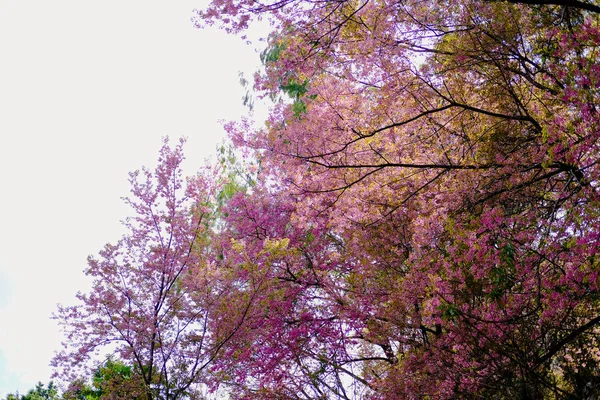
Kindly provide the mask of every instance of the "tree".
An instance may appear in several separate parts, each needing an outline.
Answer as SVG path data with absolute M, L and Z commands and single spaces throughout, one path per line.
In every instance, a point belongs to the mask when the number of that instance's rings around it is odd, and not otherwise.
M 119 361 L 115 361 L 109 358 L 101 365 L 97 367 L 92 376 L 91 385 L 87 384 L 86 379 L 81 378 L 69 383 L 69 386 L 63 395 L 63 400 L 79 400 L 122 399 L 126 398 L 131 399 L 138 399 L 142 400 L 146 398 L 145 393 L 144 385 L 139 374 L 133 373 L 135 369 Z
M 214 268 L 214 256 L 209 247 L 212 219 L 211 209 L 216 190 L 209 172 L 184 182 L 180 165 L 183 159 L 182 148 L 183 141 L 173 149 L 165 138 L 156 169 L 152 172 L 146 169 L 129 174 L 133 198 L 125 199 L 136 214 L 124 222 L 129 232 L 115 244 L 107 244 L 97 257 L 89 257 L 86 274 L 94 279 L 90 292 L 77 294 L 79 304 L 74 306 L 60 306 L 55 318 L 61 323 L 66 335 L 65 349 L 56 354 L 52 364 L 57 368 L 56 374 L 68 381 L 87 375 L 80 370 L 90 371 L 92 358 L 102 349 L 113 351 L 117 361 L 133 366 L 132 370 L 122 371 L 123 364 L 111 364 L 97 370 L 105 380 L 104 371 L 113 371 L 118 366 L 117 375 L 132 374 L 131 379 L 141 384 L 144 396 L 149 399 L 168 399 L 193 398 L 207 381 L 208 368 L 217 357 L 232 333 L 213 324 L 214 315 L 223 305 L 219 299 L 226 287 L 218 284 L 218 272 Z M 229 321 L 234 331 L 237 321 Z
M 228 125 L 235 143 L 255 149 L 268 187 L 259 197 L 247 199 L 242 210 L 251 210 L 256 225 L 250 232 L 266 232 L 255 241 L 290 239 L 282 275 L 275 274 L 271 263 L 253 262 L 256 270 L 273 279 L 271 298 L 296 299 L 277 308 L 279 324 L 264 316 L 263 329 L 254 332 L 272 340 L 248 341 L 256 353 L 272 355 L 275 342 L 284 350 L 262 371 L 259 360 L 241 364 L 236 383 L 239 395 L 258 395 L 258 387 L 270 391 L 266 396 L 287 398 L 352 397 L 347 388 L 374 398 L 423 398 L 585 398 L 600 381 L 598 348 L 600 316 L 598 284 L 600 239 L 598 137 L 600 14 L 597 2 L 400 1 L 250 2 L 230 0 L 214 2 L 199 15 L 199 23 L 222 23 L 228 30 L 242 31 L 253 18 L 270 17 L 277 29 L 264 56 L 266 73 L 257 79 L 257 89 L 267 95 L 287 94 L 290 99 L 276 103 L 265 128 L 259 131 Z M 304 342 L 292 348 L 274 340 L 292 326 L 302 326 Z M 321 272 L 316 282 L 297 282 L 297 276 L 308 276 L 316 268 Z M 320 306 L 334 310 L 331 315 L 315 315 Z M 302 243 L 315 230 L 318 241 Z M 264 203 L 280 206 L 276 213 Z M 314 311 L 303 320 L 303 309 Z M 245 232 L 237 223 L 232 232 Z
M 51 380 L 45 388 L 44 384 L 40 381 L 34 388 L 29 390 L 26 395 L 21 395 L 17 392 L 16 394 L 11 393 L 7 395 L 6 400 L 58 400 L 59 398 L 57 389 L 54 383 Z

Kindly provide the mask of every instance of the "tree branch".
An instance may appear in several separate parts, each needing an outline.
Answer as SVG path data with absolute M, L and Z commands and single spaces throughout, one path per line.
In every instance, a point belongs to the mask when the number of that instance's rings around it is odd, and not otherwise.
M 585 2 L 574 0 L 506 0 L 510 3 L 516 4 L 539 5 L 552 5 L 568 7 L 573 8 L 580 9 L 596 13 L 600 13 L 600 6 L 599 6 Z

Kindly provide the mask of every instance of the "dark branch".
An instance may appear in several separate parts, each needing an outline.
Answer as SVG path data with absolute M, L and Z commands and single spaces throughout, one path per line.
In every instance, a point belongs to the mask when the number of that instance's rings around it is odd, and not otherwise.
M 550 359 L 557 353 L 566 345 L 568 344 L 586 331 L 592 328 L 600 323 L 600 316 L 597 316 L 584 325 L 583 325 L 576 329 L 559 341 L 553 344 L 546 353 L 545 355 L 539 358 L 537 364 L 541 365 Z
M 593 4 L 585 2 L 574 0 L 506 0 L 510 3 L 518 4 L 539 5 L 552 5 L 561 6 L 579 9 L 597 13 L 600 13 L 600 6 Z

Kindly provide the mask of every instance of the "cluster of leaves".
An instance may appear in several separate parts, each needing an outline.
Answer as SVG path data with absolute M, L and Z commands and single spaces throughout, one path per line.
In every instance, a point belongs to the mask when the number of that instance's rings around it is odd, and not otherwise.
M 91 384 L 88 384 L 84 378 L 79 378 L 74 381 L 69 383 L 67 390 L 63 393 L 62 400 L 94 400 L 107 399 L 116 400 L 121 399 L 146 400 L 144 385 L 139 373 L 134 373 L 135 369 L 130 366 L 118 361 L 108 358 L 104 363 L 96 368 L 92 375 Z
M 89 363 L 95 351 L 108 347 L 131 369 L 118 376 L 133 380 L 141 396 L 150 399 L 199 398 L 204 391 L 225 390 L 231 398 L 252 399 L 542 398 L 555 399 L 592 398 L 600 387 L 600 193 L 600 122 L 598 106 L 600 98 L 600 7 L 596 2 L 474 1 L 281 1 L 270 3 L 218 0 L 198 14 L 203 23 L 220 23 L 231 31 L 242 31 L 253 18 L 270 17 L 277 30 L 263 56 L 266 72 L 256 80 L 256 91 L 276 101 L 264 128 L 256 131 L 249 123 L 226 125 L 237 148 L 220 150 L 220 167 L 184 181 L 179 168 L 182 147 L 163 146 L 156 171 L 132 175 L 134 217 L 126 223 L 131 233 L 90 260 L 87 273 L 95 279 L 91 293 L 78 295 L 80 305 L 61 308 L 57 315 L 68 335 L 65 350 L 54 359 L 64 376 Z M 239 162 L 236 154 L 250 155 L 251 163 Z

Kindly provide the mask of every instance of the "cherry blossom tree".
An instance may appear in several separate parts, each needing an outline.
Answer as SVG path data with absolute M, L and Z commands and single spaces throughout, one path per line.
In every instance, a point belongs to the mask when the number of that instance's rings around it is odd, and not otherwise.
M 145 169 L 130 174 L 132 198 L 125 199 L 136 214 L 124 222 L 129 232 L 115 244 L 107 244 L 97 257 L 90 257 L 85 273 L 94 280 L 91 289 L 85 293 L 78 293 L 79 304 L 72 306 L 60 306 L 55 318 L 59 321 L 66 335 L 63 350 L 55 355 L 53 362 L 57 375 L 69 381 L 87 374 L 101 351 L 114 353 L 115 357 L 133 366 L 134 381 L 142 384 L 142 393 L 149 399 L 167 399 L 194 398 L 208 380 L 208 369 L 236 328 L 236 320 L 229 321 L 231 330 L 219 329 L 212 322 L 214 313 L 224 313 L 220 299 L 225 286 L 218 284 L 218 276 L 209 246 L 217 186 L 210 171 L 184 182 L 180 165 L 183 159 L 182 149 L 183 141 L 171 148 L 165 138 L 156 169 L 152 171 Z
M 255 159 L 241 179 L 232 153 L 223 153 L 222 172 L 209 172 L 184 182 L 179 166 L 182 159 L 181 145 L 171 149 L 165 141 L 156 170 L 131 174 L 134 217 L 125 223 L 130 233 L 89 260 L 88 274 L 94 281 L 91 291 L 78 294 L 79 305 L 60 308 L 57 316 L 67 335 L 66 347 L 53 360 L 64 376 L 87 367 L 98 350 L 108 349 L 130 366 L 148 399 L 194 398 L 201 388 L 227 389 L 232 398 L 334 399 L 459 398 L 590 398 L 600 385 L 600 304 L 599 279 L 600 223 L 599 168 L 600 9 L 594 1 L 290 1 L 266 3 L 241 0 L 215 0 L 197 16 L 197 24 L 220 24 L 231 32 L 242 32 L 253 19 L 269 18 L 275 29 L 262 56 L 266 70 L 255 78 L 256 92 L 276 100 L 264 127 L 255 130 L 249 122 L 226 125 L 236 146 Z
M 254 303 L 255 329 L 239 341 L 234 365 L 219 365 L 236 386 L 236 395 L 293 398 L 422 398 L 585 398 L 600 384 L 598 343 L 600 328 L 598 280 L 599 222 L 598 170 L 600 9 L 595 2 L 575 1 L 540 2 L 451 1 L 284 1 L 268 3 L 218 0 L 199 13 L 198 24 L 217 23 L 234 32 L 243 31 L 254 18 L 270 18 L 275 28 L 264 56 L 266 72 L 256 78 L 256 90 L 277 99 L 264 129 L 249 129 L 249 124 L 227 126 L 236 144 L 254 149 L 260 162 L 265 189 L 232 201 L 231 236 L 245 239 L 238 251 L 251 259 L 237 272 L 239 289 L 262 277 L 266 301 Z M 261 261 L 266 243 L 286 243 L 284 261 Z

